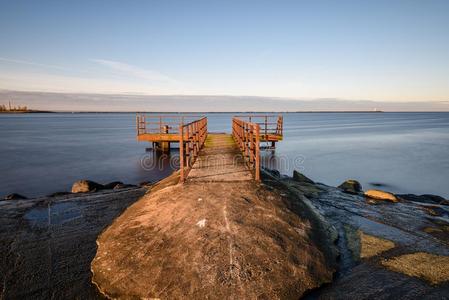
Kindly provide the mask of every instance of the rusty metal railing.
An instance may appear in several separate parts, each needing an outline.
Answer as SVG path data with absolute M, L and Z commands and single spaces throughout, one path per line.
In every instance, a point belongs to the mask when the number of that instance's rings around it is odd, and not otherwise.
M 180 138 L 179 142 L 180 164 L 180 177 L 181 183 L 185 181 L 190 171 L 198 156 L 200 150 L 203 146 L 207 136 L 207 116 L 200 119 L 186 124 L 181 124 L 179 127 Z
M 136 114 L 136 127 L 137 135 L 146 134 L 179 134 L 179 124 L 185 124 L 199 119 L 203 117 L 198 115 L 164 115 L 142 114 Z
M 258 124 L 260 127 L 260 134 L 263 136 L 274 135 L 283 136 L 283 115 L 261 115 L 253 114 L 251 115 L 241 115 L 235 116 L 244 121 L 251 123 Z
M 253 173 L 255 181 L 260 181 L 260 124 L 245 121 L 235 116 L 232 121 L 232 136 L 242 152 L 243 156 L 248 167 Z

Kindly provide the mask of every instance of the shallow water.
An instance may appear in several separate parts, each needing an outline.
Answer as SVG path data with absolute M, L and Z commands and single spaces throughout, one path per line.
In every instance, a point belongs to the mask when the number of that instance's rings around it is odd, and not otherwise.
M 266 166 L 278 168 L 282 173 L 290 175 L 293 169 L 299 169 L 314 180 L 335 186 L 350 177 L 359 180 L 365 189 L 378 187 L 397 193 L 434 194 L 449 197 L 449 113 L 284 113 L 284 141 L 280 142 L 275 152 L 265 151 L 262 159 Z M 0 196 L 14 192 L 23 194 L 30 197 L 43 195 L 59 191 L 68 191 L 75 180 L 87 178 L 102 183 L 118 180 L 128 183 L 159 180 L 169 174 L 176 166 L 167 159 L 162 161 L 162 165 L 149 170 L 141 163 L 153 159 L 152 154 L 145 151 L 148 144 L 137 142 L 135 138 L 135 115 L 131 113 L 111 114 L 85 114 L 58 113 L 44 114 L 0 115 Z M 209 131 L 230 132 L 232 114 L 208 114 Z M 174 157 L 178 150 L 173 149 Z

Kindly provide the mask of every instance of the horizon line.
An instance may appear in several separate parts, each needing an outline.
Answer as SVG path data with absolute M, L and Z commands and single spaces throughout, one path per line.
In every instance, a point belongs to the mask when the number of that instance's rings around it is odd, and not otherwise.
M 238 98 L 242 97 L 251 98 L 276 99 L 290 101 L 312 101 L 321 100 L 344 101 L 370 102 L 393 103 L 399 103 L 403 104 L 410 103 L 419 103 L 423 102 L 430 103 L 444 103 L 449 104 L 449 98 L 446 100 L 384 100 L 362 99 L 330 97 L 316 97 L 312 98 L 308 97 L 293 97 L 273 96 L 247 95 L 243 94 L 239 95 L 225 94 L 153 94 L 129 92 L 118 93 L 114 92 L 109 93 L 105 92 L 75 92 L 53 91 L 25 90 L 19 90 L 0 88 L 0 93 L 4 92 L 27 93 L 55 94 L 74 95 L 91 95 L 114 96 L 139 96 L 162 97 L 227 97 Z

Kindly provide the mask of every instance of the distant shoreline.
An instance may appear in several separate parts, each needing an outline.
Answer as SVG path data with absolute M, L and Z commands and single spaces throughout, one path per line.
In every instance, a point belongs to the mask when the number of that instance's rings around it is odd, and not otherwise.
M 169 115 L 202 114 L 284 114 L 305 113 L 309 114 L 320 113 L 352 113 L 350 114 L 359 113 L 367 114 L 388 113 L 449 113 L 449 111 L 238 111 L 240 112 L 232 111 L 215 112 L 201 111 L 171 112 L 169 111 L 51 111 L 31 110 L 29 111 L 0 111 L 0 114 L 17 114 L 40 113 L 69 114 L 128 114 L 132 113 L 139 114 L 165 114 Z
M 205 114 L 270 114 L 307 113 L 384 113 L 384 111 L 241 111 L 237 112 L 233 111 L 213 112 L 201 111 L 179 112 L 157 111 L 48 111 L 33 110 L 29 111 L 0 111 L 0 113 L 11 114 L 34 113 L 57 113 L 88 114 L 92 113 L 101 114 L 126 114 L 131 113 L 154 114 L 172 114 L 177 115 L 198 113 Z M 421 112 L 415 112 L 418 113 L 423 113 Z
M 215 114 L 221 114 L 225 113 L 232 114 L 232 113 L 237 114 L 268 114 L 291 113 L 383 113 L 383 111 L 241 111 L 237 112 L 233 111 L 213 112 L 203 111 L 178 112 L 168 112 L 160 111 L 162 112 L 146 111 L 128 111 L 130 112 L 116 111 L 105 112 L 99 111 L 82 111 L 68 112 L 58 111 L 58 113 L 142 113 L 165 114 L 190 114 L 194 113 Z
M 32 110 L 28 110 L 26 111 L 0 111 L 0 114 L 19 114 L 36 113 L 57 113 L 53 111 L 48 111 Z

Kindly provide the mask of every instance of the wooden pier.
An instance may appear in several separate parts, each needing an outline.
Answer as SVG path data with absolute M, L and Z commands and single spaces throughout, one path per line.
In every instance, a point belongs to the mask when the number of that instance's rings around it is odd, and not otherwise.
M 260 149 L 274 149 L 276 142 L 281 141 L 283 137 L 283 116 L 265 115 L 238 115 L 232 119 L 232 135 L 220 134 L 209 134 L 207 128 L 207 118 L 203 116 L 185 115 L 149 115 L 139 114 L 136 118 L 137 141 L 152 142 L 154 151 L 170 151 L 170 143 L 179 143 L 180 181 L 185 182 L 189 177 L 189 173 L 194 169 L 191 177 L 196 179 L 201 178 L 208 178 L 212 180 L 225 180 L 231 176 L 235 180 L 236 174 L 241 174 L 243 179 L 247 176 L 243 174 L 249 172 L 256 181 L 260 181 Z M 221 166 L 233 166 L 218 170 L 217 163 Z M 263 147 L 261 143 L 270 143 L 272 145 Z M 241 168 L 246 165 L 245 173 Z M 194 166 L 198 158 L 199 162 Z

